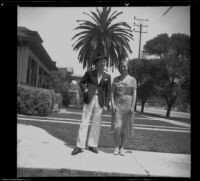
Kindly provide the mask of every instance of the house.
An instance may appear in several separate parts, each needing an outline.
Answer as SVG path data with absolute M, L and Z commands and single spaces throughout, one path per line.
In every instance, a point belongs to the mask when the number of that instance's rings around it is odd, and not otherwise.
M 55 62 L 50 57 L 45 49 L 42 44 L 43 42 L 42 38 L 40 36 L 37 31 L 32 31 L 25 27 L 18 27 L 17 30 L 17 82 L 18 84 L 22 84 L 29 85 L 34 87 L 49 88 L 49 83 L 51 74 L 51 71 L 57 71 L 58 69 Z

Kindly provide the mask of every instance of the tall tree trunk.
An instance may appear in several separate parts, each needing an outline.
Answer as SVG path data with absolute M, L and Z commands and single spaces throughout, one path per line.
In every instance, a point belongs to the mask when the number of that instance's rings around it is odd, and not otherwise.
M 141 112 L 144 112 L 145 101 L 142 101 L 141 108 Z
M 166 118 L 169 118 L 170 116 L 170 114 L 172 106 L 171 104 L 167 106 Z
M 134 106 L 134 111 L 137 111 L 137 98 L 136 96 L 135 108 Z
M 137 99 L 138 99 L 136 95 L 136 100 L 135 104 L 134 111 L 137 111 Z M 138 80 L 136 81 L 137 85 L 137 88 L 138 88 Z M 138 90 L 138 89 L 137 89 L 137 90 Z

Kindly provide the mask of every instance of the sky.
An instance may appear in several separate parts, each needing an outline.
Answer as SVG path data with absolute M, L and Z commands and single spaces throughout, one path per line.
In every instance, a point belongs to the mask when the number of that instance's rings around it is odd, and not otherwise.
M 50 56 L 53 61 L 55 61 L 58 68 L 70 67 L 74 67 L 74 74 L 82 76 L 86 70 L 82 66 L 78 60 L 78 52 L 73 51 L 73 47 L 72 46 L 75 41 L 71 41 L 72 37 L 79 31 L 74 30 L 78 25 L 77 20 L 92 20 L 91 18 L 83 13 L 84 12 L 96 11 L 96 7 L 18 7 L 17 20 L 17 26 L 23 26 L 33 31 L 37 31 L 43 40 L 42 44 Z M 134 16 L 138 19 L 148 19 L 148 21 L 141 21 L 142 24 L 149 27 L 143 27 L 142 31 L 148 33 L 142 33 L 141 38 L 141 50 L 145 43 L 160 34 L 166 33 L 170 36 L 174 33 L 182 33 L 190 35 L 190 6 L 174 6 L 164 15 L 163 15 L 169 8 L 169 6 L 156 6 L 152 7 L 112 7 L 112 12 L 116 11 L 122 11 L 123 13 L 116 18 L 112 23 L 122 22 L 126 22 L 136 31 L 140 31 L 138 26 L 134 26 L 134 22 L 137 25 L 140 21 L 134 20 Z M 139 49 L 139 32 L 133 32 L 134 41 L 130 41 L 129 43 L 133 53 L 129 54 L 129 58 L 137 58 Z M 109 68 L 109 73 L 114 76 L 119 74 L 118 70 L 111 72 Z M 102 7 L 97 7 L 100 9 Z

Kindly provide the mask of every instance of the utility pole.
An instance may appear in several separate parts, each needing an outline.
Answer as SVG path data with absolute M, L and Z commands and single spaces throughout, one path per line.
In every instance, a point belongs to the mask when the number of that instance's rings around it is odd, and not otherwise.
M 134 26 L 139 26 L 140 30 L 139 28 L 139 31 L 135 31 L 135 29 L 133 29 L 133 32 L 139 32 L 140 37 L 139 38 L 139 48 L 138 59 L 140 60 L 141 45 L 141 35 L 142 33 L 146 33 L 148 32 L 143 32 L 142 29 L 144 27 L 149 27 L 146 25 L 142 25 L 141 21 L 142 22 L 143 21 L 148 21 L 148 19 L 137 19 L 134 15 L 134 20 L 140 21 L 141 22 L 139 24 L 135 24 L 135 23 L 134 21 Z M 134 110 L 137 111 L 137 99 L 136 97 L 136 101 Z M 138 80 L 137 82 L 137 88 L 138 86 Z
M 142 33 L 146 33 L 148 32 L 143 32 L 142 29 L 144 27 L 149 27 L 146 25 L 142 25 L 141 21 L 148 21 L 148 19 L 137 19 L 134 15 L 134 20 L 137 20 L 141 22 L 139 24 L 135 24 L 134 22 L 134 26 L 139 26 L 140 30 L 139 31 L 135 31 L 135 29 L 133 29 L 133 32 L 139 32 L 140 33 L 139 42 L 139 50 L 138 59 L 140 60 L 141 55 L 140 57 L 141 47 L 141 35 Z

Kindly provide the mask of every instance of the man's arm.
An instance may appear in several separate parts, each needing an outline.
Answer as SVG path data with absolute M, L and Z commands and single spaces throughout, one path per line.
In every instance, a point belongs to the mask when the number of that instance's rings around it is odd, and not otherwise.
M 88 71 L 87 73 L 86 71 L 85 75 L 84 75 L 79 83 L 80 89 L 84 92 L 88 91 L 87 90 L 87 84 L 89 77 Z
M 109 104 L 111 96 L 111 77 L 110 74 L 106 85 L 105 94 L 106 103 L 105 104 L 107 108 L 109 108 Z

